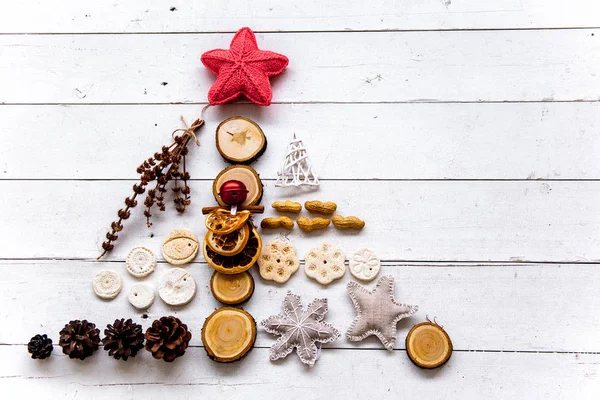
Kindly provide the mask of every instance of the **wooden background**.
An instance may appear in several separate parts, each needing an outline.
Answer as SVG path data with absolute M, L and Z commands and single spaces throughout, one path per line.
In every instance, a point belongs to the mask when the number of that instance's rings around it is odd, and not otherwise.
M 571 399 L 597 398 L 600 390 L 600 299 L 599 292 L 600 234 L 600 4 L 591 0 L 559 0 L 247 1 L 23 1 L 4 3 L 0 21 L 0 186 L 2 194 L 0 256 L 0 385 L 4 398 L 135 398 L 165 396 L 183 399 L 207 396 L 236 399 L 279 397 L 290 399 L 350 398 L 476 398 Z M 204 235 L 201 206 L 212 205 L 210 181 L 225 165 L 214 147 L 214 129 L 222 119 L 239 114 L 256 120 L 268 136 L 270 148 L 254 166 L 265 180 L 265 206 L 279 198 L 337 200 L 340 213 L 358 215 L 368 223 L 361 234 L 343 234 L 333 229 L 311 235 L 295 230 L 290 236 L 301 254 L 326 238 L 350 252 L 363 245 L 375 249 L 384 261 L 382 272 L 396 277 L 396 298 L 420 306 L 419 314 L 400 323 L 396 351 L 387 352 L 376 339 L 351 344 L 343 337 L 325 348 L 314 369 L 306 369 L 294 355 L 272 364 L 267 351 L 275 339 L 260 329 L 255 348 L 242 362 L 223 366 L 208 360 L 200 343 L 200 329 L 205 317 L 218 306 L 207 286 L 211 272 L 200 256 L 189 268 L 198 283 L 198 294 L 189 306 L 174 309 L 157 300 L 145 319 L 126 302 L 127 289 L 135 282 L 125 271 L 124 256 L 134 245 L 146 245 L 158 253 L 162 239 L 171 228 L 186 226 Z M 285 74 L 273 79 L 274 104 L 267 108 L 244 104 L 209 108 L 200 147 L 190 150 L 193 204 L 183 218 L 167 210 L 149 231 L 138 207 L 112 254 L 101 262 L 94 261 L 106 229 L 136 179 L 135 167 L 168 140 L 180 114 L 191 120 L 198 116 L 214 78 L 198 61 L 202 51 L 227 46 L 237 28 L 248 25 L 256 31 L 260 47 L 286 54 L 291 62 Z M 155 360 L 146 352 L 126 363 L 110 359 L 102 349 L 84 362 L 70 360 L 58 349 L 44 362 L 29 359 L 25 345 L 35 333 L 47 333 L 57 342 L 60 328 L 71 319 L 88 318 L 101 328 L 118 317 L 131 317 L 146 328 L 154 318 L 175 313 L 193 330 L 193 340 L 185 356 L 171 364 Z M 351 277 L 323 288 L 299 271 L 285 286 L 263 282 L 254 270 L 257 289 L 245 307 L 258 321 L 279 311 L 287 289 L 301 295 L 307 304 L 316 295 L 330 299 L 329 321 L 344 332 L 355 315 L 344 285 Z M 436 317 L 453 339 L 455 351 L 447 365 L 431 372 L 411 365 L 403 346 L 407 331 L 427 316 Z M 303 138 L 323 182 L 317 193 L 278 189 L 272 184 L 293 132 Z M 119 271 L 124 279 L 124 291 L 112 302 L 101 302 L 91 291 L 91 277 L 103 267 Z M 152 283 L 167 266 L 161 261 Z M 265 241 L 277 233 L 264 233 Z

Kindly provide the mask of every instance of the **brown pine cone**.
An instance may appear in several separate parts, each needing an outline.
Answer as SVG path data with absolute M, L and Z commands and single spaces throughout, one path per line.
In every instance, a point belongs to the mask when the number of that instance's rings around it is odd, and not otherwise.
M 60 332 L 60 337 L 59 344 L 62 348 L 64 354 L 68 355 L 72 359 L 76 358 L 82 360 L 91 355 L 98 349 L 100 341 L 99 332 L 94 323 L 89 322 L 86 320 L 75 320 L 69 322 Z
M 148 328 L 145 334 L 146 344 L 145 348 L 152 353 L 152 356 L 157 359 L 162 359 L 167 362 L 171 362 L 184 354 L 192 335 L 185 324 L 184 324 L 177 318 L 173 316 L 161 317 L 160 320 L 155 320 L 150 328 Z
M 50 356 L 53 350 L 52 340 L 45 334 L 41 335 L 39 334 L 33 337 L 32 337 L 28 344 L 28 350 L 31 355 L 32 359 L 44 359 Z
M 132 322 L 132 319 L 126 320 L 122 318 L 114 321 L 113 325 L 107 325 L 107 327 L 104 331 L 105 336 L 102 340 L 105 350 L 109 352 L 109 356 L 113 356 L 116 360 L 121 359 L 125 362 L 130 357 L 135 357 L 138 351 L 143 348 L 144 336 L 141 325 Z

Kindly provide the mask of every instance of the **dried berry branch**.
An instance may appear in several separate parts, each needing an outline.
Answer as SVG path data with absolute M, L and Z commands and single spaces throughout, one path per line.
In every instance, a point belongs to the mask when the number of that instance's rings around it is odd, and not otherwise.
M 160 211 L 166 211 L 164 194 L 168 191 L 166 187 L 169 182 L 173 182 L 173 190 L 176 195 L 174 201 L 176 210 L 180 213 L 184 212 L 187 206 L 191 203 L 190 196 L 190 189 L 187 183 L 190 177 L 186 170 L 186 156 L 188 152 L 187 145 L 193 137 L 198 145 L 199 143 L 194 133 L 205 123 L 202 119 L 197 119 L 191 126 L 184 129 L 178 129 L 173 132 L 173 143 L 168 146 L 163 146 L 161 150 L 143 162 L 136 170 L 140 177 L 140 181 L 133 186 L 133 194 L 125 199 L 125 207 L 117 212 L 118 220 L 111 223 L 111 229 L 106 235 L 106 241 L 102 243 L 103 253 L 96 259 L 99 259 L 114 248 L 114 243 L 118 238 L 117 233 L 123 230 L 123 221 L 129 218 L 131 214 L 130 210 L 138 205 L 137 196 L 145 193 L 148 185 L 152 182 L 156 182 L 154 188 L 148 190 L 144 203 L 145 209 L 144 214 L 149 228 L 152 224 L 150 220 L 152 216 L 151 209 L 156 205 Z M 179 170 L 179 166 L 183 162 L 183 174 Z M 183 181 L 183 187 L 179 187 L 179 180 Z M 184 132 L 180 135 L 176 135 L 177 132 Z

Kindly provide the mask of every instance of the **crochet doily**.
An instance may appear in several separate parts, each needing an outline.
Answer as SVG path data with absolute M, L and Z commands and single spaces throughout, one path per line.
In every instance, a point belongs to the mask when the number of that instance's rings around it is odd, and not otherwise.
M 305 256 L 305 271 L 306 275 L 324 285 L 331 283 L 333 280 L 340 279 L 345 273 L 345 261 L 346 257 L 343 250 L 327 242 L 320 245 L 309 250 Z
M 346 336 L 351 341 L 360 341 L 371 335 L 376 335 L 379 339 L 388 350 L 393 350 L 397 333 L 396 323 L 404 318 L 408 317 L 417 312 L 418 306 L 414 305 L 400 304 L 394 298 L 394 280 L 392 276 L 383 276 L 377 283 L 373 291 L 369 291 L 358 283 L 354 282 L 348 282 L 347 289 L 357 313 L 348 330 Z
M 126 259 L 126 266 L 129 273 L 133 276 L 139 278 L 145 277 L 152 273 L 155 270 L 157 262 L 156 258 L 152 251 L 144 247 L 139 246 L 132 249 L 129 253 Z
M 99 298 L 106 300 L 110 300 L 116 297 L 120 292 L 122 288 L 122 279 L 116 272 L 108 270 L 102 270 L 95 275 L 93 282 L 93 287 L 94 291 Z
M 296 250 L 293 244 L 288 241 L 275 239 L 268 242 L 263 249 L 258 261 L 260 275 L 263 279 L 270 280 L 280 283 L 286 282 L 299 268 L 299 260 L 296 254 Z
M 272 316 L 261 322 L 267 332 L 281 336 L 270 349 L 270 359 L 273 361 L 288 356 L 296 347 L 296 352 L 303 363 L 312 367 L 318 358 L 318 349 L 314 342 L 327 343 L 332 342 L 340 336 L 340 332 L 330 324 L 322 321 L 328 310 L 327 299 L 314 299 L 304 311 L 300 297 L 289 292 L 283 301 L 284 313 Z

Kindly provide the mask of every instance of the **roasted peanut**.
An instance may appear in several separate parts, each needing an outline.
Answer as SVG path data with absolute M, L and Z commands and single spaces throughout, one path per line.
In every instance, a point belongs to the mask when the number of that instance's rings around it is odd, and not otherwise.
M 312 232 L 313 230 L 326 228 L 330 224 L 330 220 L 325 218 L 316 218 L 310 219 L 303 217 L 299 217 L 296 222 L 301 230 L 305 232 Z
M 285 200 L 287 201 L 277 201 L 273 203 L 272 202 L 272 207 L 278 211 L 283 212 L 294 213 L 298 213 L 302 210 L 302 206 L 300 203 L 291 201 L 289 200 Z
M 336 215 L 332 217 L 332 221 L 335 227 L 342 230 L 349 229 L 361 230 L 365 226 L 365 222 L 354 216 L 344 217 L 340 215 Z
M 290 231 L 294 226 L 294 222 L 288 217 L 283 216 L 275 218 L 264 218 L 261 222 L 261 228 L 265 229 L 284 228 Z
M 337 207 L 336 203 L 332 202 L 323 202 L 315 200 L 313 201 L 309 201 L 305 202 L 304 207 L 305 205 L 306 210 L 322 214 L 331 215 L 336 211 Z

